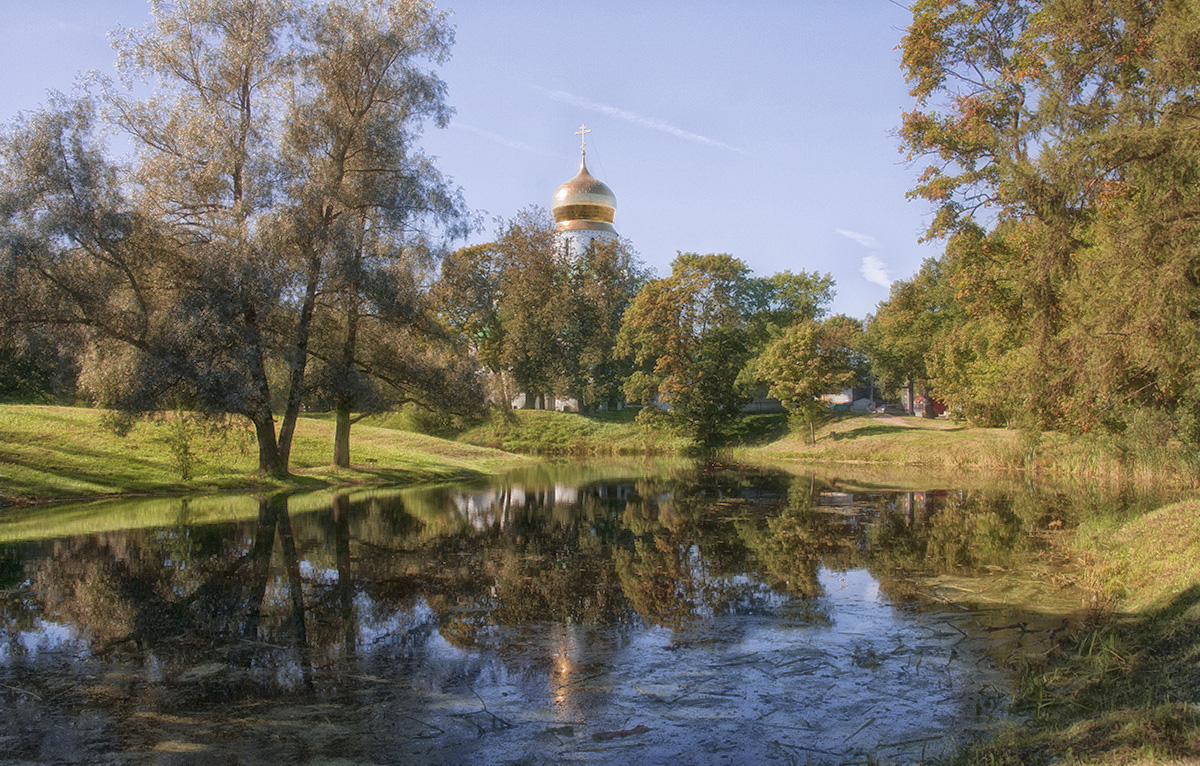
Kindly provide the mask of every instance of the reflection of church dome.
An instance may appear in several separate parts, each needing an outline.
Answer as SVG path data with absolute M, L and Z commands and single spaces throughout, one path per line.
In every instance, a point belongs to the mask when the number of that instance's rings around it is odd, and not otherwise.
M 560 186 L 554 195 L 551 210 L 559 231 L 590 230 L 616 233 L 612 224 L 616 208 L 616 198 L 610 188 L 589 173 L 584 159 L 578 174 Z

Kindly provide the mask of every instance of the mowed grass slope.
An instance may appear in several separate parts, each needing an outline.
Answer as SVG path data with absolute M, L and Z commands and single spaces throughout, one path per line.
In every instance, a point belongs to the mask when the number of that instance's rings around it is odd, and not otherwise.
M 670 434 L 664 430 L 647 428 L 634 423 L 634 411 L 583 415 L 574 413 L 532 410 L 516 410 L 496 413 L 489 421 L 462 434 L 460 441 L 512 452 L 546 455 L 609 455 L 676 454 L 690 446 L 690 440 Z
M 128 434 L 120 437 L 104 424 L 102 411 L 85 408 L 3 404 L 0 408 L 0 504 L 124 494 L 149 494 L 280 487 L 294 485 L 315 487 L 344 484 L 393 484 L 452 479 L 473 474 L 494 473 L 520 464 L 526 459 L 498 451 L 361 423 L 352 429 L 350 469 L 331 467 L 333 428 L 332 418 L 302 418 L 298 426 L 291 459 L 292 481 L 280 482 L 257 474 L 257 446 L 249 426 L 235 418 L 225 427 L 192 426 L 184 433 L 173 416 L 137 422 Z M 187 443 L 187 456 L 181 458 L 180 441 Z

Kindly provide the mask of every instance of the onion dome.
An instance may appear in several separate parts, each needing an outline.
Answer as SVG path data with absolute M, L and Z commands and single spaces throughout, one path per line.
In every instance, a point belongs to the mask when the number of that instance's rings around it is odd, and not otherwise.
M 575 177 L 561 185 L 554 194 L 551 211 L 556 222 L 556 231 L 583 230 L 592 230 L 616 233 L 613 223 L 616 207 L 615 195 L 608 186 L 591 175 L 586 168 L 586 157 L 583 157 L 579 172 Z

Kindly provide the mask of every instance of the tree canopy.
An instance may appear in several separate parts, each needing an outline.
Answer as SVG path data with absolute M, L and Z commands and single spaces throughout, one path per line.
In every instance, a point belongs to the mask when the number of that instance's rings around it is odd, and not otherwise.
M 1199 340 L 1200 270 L 1195 243 L 1200 181 L 1200 148 L 1194 125 L 1200 100 L 1200 11 L 1192 4 L 1165 1 L 1097 3 L 1074 0 L 918 0 L 903 45 L 903 67 L 916 101 L 900 132 L 911 158 L 929 162 L 914 193 L 933 202 L 937 212 L 929 235 L 948 238 L 946 253 L 912 283 L 899 286 L 869 329 L 877 365 L 890 366 L 898 358 L 917 375 L 922 365 L 935 393 L 979 421 L 1122 432 L 1145 417 L 1167 418 L 1179 438 L 1200 443 L 1200 367 L 1188 350 Z M 919 305 L 934 306 L 945 320 L 935 333 L 917 332 L 928 344 L 922 354 L 899 353 L 903 344 L 882 342 L 894 320 Z

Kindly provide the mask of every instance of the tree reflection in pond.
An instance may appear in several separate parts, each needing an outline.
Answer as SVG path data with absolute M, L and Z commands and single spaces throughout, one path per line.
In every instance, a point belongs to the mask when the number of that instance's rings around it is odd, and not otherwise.
M 867 756 L 902 763 L 940 747 L 947 735 L 978 730 L 1002 716 L 1008 670 L 988 657 L 1018 663 L 1021 651 L 1044 652 L 1051 634 L 1036 627 L 1073 618 L 1080 598 L 1025 570 L 1057 563 L 1046 533 L 1053 521 L 1072 522 L 1069 496 L 1037 489 L 853 493 L 833 482 L 713 465 L 660 470 L 539 469 L 490 483 L 429 489 L 259 498 L 248 520 L 54 537 L 4 545 L 0 557 L 6 587 L 0 598 L 0 694 L 13 713 L 0 724 L 0 741 L 15 760 L 140 762 L 158 751 L 208 762 L 340 758 L 358 762 L 438 763 L 581 759 L 717 762 L 733 751 L 744 760 L 790 762 L 800 753 L 813 762 Z M 986 583 L 1021 579 L 1045 586 L 1020 604 L 992 595 L 945 606 L 948 589 L 983 593 Z M 639 723 L 650 729 L 601 746 L 592 733 L 630 730 Z M 1020 617 L 1023 631 L 1002 630 Z

